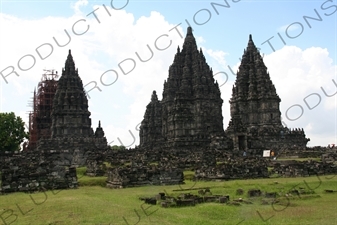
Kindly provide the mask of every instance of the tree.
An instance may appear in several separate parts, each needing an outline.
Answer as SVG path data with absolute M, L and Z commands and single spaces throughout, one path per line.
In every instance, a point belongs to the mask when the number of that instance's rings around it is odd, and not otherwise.
M 20 145 L 23 141 L 24 139 L 29 137 L 28 132 L 25 132 L 24 122 L 23 121 L 20 117 L 16 117 L 14 113 L 12 112 L 10 113 L 0 113 L 0 150 L 1 152 L 6 151 L 16 151 L 20 149 Z

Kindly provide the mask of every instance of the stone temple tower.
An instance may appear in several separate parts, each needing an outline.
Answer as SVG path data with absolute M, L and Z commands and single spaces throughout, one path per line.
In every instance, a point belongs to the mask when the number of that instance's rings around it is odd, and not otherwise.
M 281 100 L 277 93 L 263 60 L 250 35 L 247 47 L 244 52 L 235 83 L 232 90 L 232 96 L 230 100 L 230 105 L 231 119 L 228 127 L 226 131 L 227 135 L 232 138 L 234 146 L 234 150 L 267 149 L 278 150 L 288 148 L 305 149 L 306 145 L 309 140 L 305 136 L 303 129 L 290 130 L 282 125 L 281 118 L 281 113 L 279 107 Z
M 140 147 L 147 148 L 154 148 L 158 147 L 163 148 L 207 148 L 217 140 L 218 142 L 224 138 L 223 121 L 221 106 L 223 102 L 218 84 L 214 79 L 212 70 L 208 65 L 203 54 L 202 50 L 198 51 L 195 39 L 192 32 L 192 28 L 188 27 L 182 50 L 178 47 L 173 63 L 169 68 L 169 74 L 168 79 L 164 82 L 163 99 L 159 101 L 155 91 L 152 93 L 151 101 L 148 105 L 140 129 Z
M 90 113 L 88 109 L 88 102 L 83 86 L 82 81 L 78 74 L 78 70 L 75 68 L 75 64 L 70 49 L 65 65 L 62 71 L 62 75 L 58 82 L 58 87 L 54 97 L 53 104 L 54 107 L 52 113 L 52 138 L 68 136 L 69 137 L 91 137 L 94 133 L 91 124 Z
M 53 102 L 53 107 L 51 115 L 52 119 L 51 132 L 51 137 L 47 139 L 40 139 L 38 142 L 37 150 L 50 157 L 56 157 L 53 161 L 56 165 L 65 166 L 73 165 L 80 166 L 85 165 L 89 154 L 96 153 L 100 153 L 104 151 L 108 148 L 106 139 L 100 121 L 95 132 L 92 130 L 90 116 L 91 114 L 88 109 L 88 102 L 81 78 L 80 78 L 77 70 L 70 50 L 64 67 L 62 71 L 62 75 L 59 80 Z

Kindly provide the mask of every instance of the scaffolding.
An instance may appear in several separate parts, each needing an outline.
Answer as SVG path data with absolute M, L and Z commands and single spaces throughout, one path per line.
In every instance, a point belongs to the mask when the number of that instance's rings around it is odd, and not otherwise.
M 38 84 L 37 93 L 34 89 L 34 94 L 30 105 L 34 110 L 29 112 L 29 133 L 30 135 L 27 147 L 27 150 L 32 150 L 36 148 L 38 140 L 42 138 L 51 138 L 51 130 L 52 120 L 51 115 L 52 111 L 53 99 L 56 92 L 58 80 L 58 75 L 57 71 L 51 70 L 44 70 L 44 74 L 42 76 L 41 80 Z

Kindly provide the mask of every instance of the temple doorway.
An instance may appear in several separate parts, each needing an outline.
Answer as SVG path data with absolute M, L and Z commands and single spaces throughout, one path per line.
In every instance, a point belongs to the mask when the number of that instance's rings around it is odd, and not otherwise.
M 238 136 L 238 138 L 239 150 L 245 150 L 245 136 Z

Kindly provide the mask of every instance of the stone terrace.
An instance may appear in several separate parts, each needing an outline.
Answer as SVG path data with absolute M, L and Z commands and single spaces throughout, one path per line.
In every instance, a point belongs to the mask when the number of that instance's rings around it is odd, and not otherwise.
M 182 170 L 175 167 L 159 167 L 155 165 L 149 166 L 151 165 L 144 165 L 141 163 L 137 164 L 134 164 L 130 166 L 110 169 L 108 172 L 107 187 L 112 188 L 119 188 L 139 186 L 148 185 L 168 185 L 183 184 L 184 178 Z

